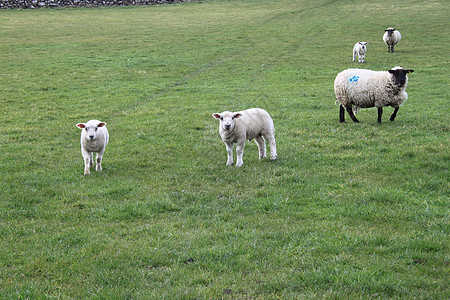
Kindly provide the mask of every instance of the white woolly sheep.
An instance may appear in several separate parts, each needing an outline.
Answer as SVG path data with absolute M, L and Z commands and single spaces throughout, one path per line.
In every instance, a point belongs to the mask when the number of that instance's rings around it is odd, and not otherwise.
M 387 44 L 388 48 L 388 52 L 393 53 L 394 51 L 394 47 L 401 39 L 401 35 L 399 31 L 391 27 L 387 29 L 386 29 L 384 34 L 383 37 L 383 41 Z
M 364 63 L 367 50 L 367 46 L 368 42 L 359 42 L 355 44 L 353 50 L 353 62 L 355 62 L 355 58 L 357 54 L 358 55 L 359 61 L 359 63 Z
M 85 166 L 84 171 L 84 175 L 90 175 L 90 167 L 93 167 L 93 152 L 97 152 L 96 161 L 96 171 L 102 171 L 101 163 L 104 152 L 109 140 L 109 135 L 108 131 L 106 127 L 106 123 L 96 120 L 91 120 L 86 123 L 79 123 L 75 126 L 82 129 L 81 134 L 81 152 L 84 160 Z
M 388 71 L 375 71 L 363 69 L 348 69 L 341 72 L 337 75 L 334 83 L 334 87 L 336 98 L 336 103 L 340 102 L 340 123 L 345 122 L 345 111 L 346 109 L 350 117 L 354 122 L 359 123 L 353 112 L 353 105 L 357 109 L 362 108 L 377 107 L 378 111 L 378 122 L 381 123 L 381 118 L 383 111 L 383 107 L 387 106 L 391 106 L 395 108 L 389 120 L 393 122 L 399 109 L 403 102 L 407 100 L 408 96 L 405 91 L 408 81 L 407 73 L 411 73 L 415 70 L 407 70 L 400 67 L 395 67 Z
M 259 158 L 261 159 L 266 157 L 266 147 L 264 138 L 269 141 L 271 156 L 271 160 L 275 160 L 277 157 L 276 145 L 274 133 L 275 130 L 273 120 L 265 110 L 257 108 L 253 108 L 238 112 L 231 112 L 227 111 L 220 113 L 216 113 L 212 114 L 213 117 L 220 120 L 219 131 L 221 137 L 226 146 L 227 152 L 227 161 L 226 165 L 233 165 L 233 147 L 236 142 L 237 146 L 236 150 L 237 156 L 236 166 L 243 166 L 243 154 L 246 141 L 249 140 L 255 139 L 259 149 Z

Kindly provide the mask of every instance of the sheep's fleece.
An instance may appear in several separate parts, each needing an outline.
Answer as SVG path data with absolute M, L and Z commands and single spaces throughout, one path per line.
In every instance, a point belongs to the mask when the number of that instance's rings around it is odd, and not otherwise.
M 243 154 L 246 140 L 250 140 L 255 139 L 259 149 L 259 158 L 266 158 L 266 148 L 264 138 L 269 141 L 271 155 L 271 159 L 274 160 L 277 158 L 276 145 L 274 133 L 275 130 L 273 121 L 269 114 L 264 110 L 259 108 L 253 108 L 238 112 L 231 112 L 227 111 L 220 113 L 216 113 L 212 114 L 213 117 L 220 120 L 219 131 L 221 137 L 226 146 L 227 152 L 227 165 L 233 164 L 233 147 L 236 142 L 237 146 L 236 150 L 237 156 L 236 166 L 243 166 Z

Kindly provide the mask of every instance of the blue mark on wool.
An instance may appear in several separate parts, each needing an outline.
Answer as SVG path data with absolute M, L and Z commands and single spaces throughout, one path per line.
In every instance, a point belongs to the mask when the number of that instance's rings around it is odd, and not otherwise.
M 357 82 L 359 80 L 359 76 L 356 75 L 352 76 L 349 80 L 349 82 Z

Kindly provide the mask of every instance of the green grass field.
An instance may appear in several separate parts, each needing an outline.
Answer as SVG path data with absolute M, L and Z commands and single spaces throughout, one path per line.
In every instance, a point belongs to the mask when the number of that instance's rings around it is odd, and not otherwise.
M 449 299 L 449 68 L 450 4 L 446 0 L 422 1 L 241 0 L 232 1 L 221 0 L 157 6 L 72 9 L 0 10 L 0 173 L 0 299 L 297 299 L 302 298 L 351 299 Z M 340 124 L 333 88 L 334 79 L 339 71 L 352 67 L 386 70 L 398 65 L 416 71 L 409 75 L 408 98 L 394 122 L 387 121 L 392 108 L 386 108 L 382 124 L 377 124 L 376 108 L 361 110 L 357 116 L 362 124 Z M 265 108 L 275 121 L 278 161 L 259 160 L 256 143 L 247 143 L 243 168 L 226 167 L 226 151 L 218 133 L 218 123 L 210 114 L 227 110 L 236 111 L 252 107 Z M 103 159 L 103 172 L 84 176 L 79 137 L 81 132 L 74 124 L 95 118 L 107 122 L 111 138 Z M 389 54 L 381 36 L 390 25 L 399 29 L 403 37 L 394 54 Z M 358 41 L 369 41 L 365 65 L 351 62 L 353 44 Z

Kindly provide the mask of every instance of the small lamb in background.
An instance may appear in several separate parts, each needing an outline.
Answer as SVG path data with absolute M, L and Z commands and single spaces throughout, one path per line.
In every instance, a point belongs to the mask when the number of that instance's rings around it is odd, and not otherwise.
M 81 134 L 81 152 L 84 160 L 85 166 L 84 171 L 84 175 L 90 175 L 90 167 L 93 167 L 93 152 L 97 152 L 96 161 L 96 171 L 102 171 L 101 163 L 105 148 L 108 143 L 109 139 L 109 135 L 108 131 L 106 127 L 106 123 L 96 120 L 91 120 L 86 123 L 79 123 L 75 126 L 82 129 Z
M 357 54 L 358 55 L 359 61 L 359 63 L 364 63 L 365 61 L 365 56 L 367 51 L 367 47 L 366 45 L 370 42 L 358 42 L 354 45 L 353 52 L 353 62 L 355 62 L 355 58 Z
M 233 149 L 235 142 L 237 145 L 236 151 L 237 155 L 237 159 L 236 166 L 243 166 L 243 154 L 246 141 L 249 140 L 255 139 L 259 149 L 259 158 L 261 159 L 266 157 L 266 148 L 264 138 L 269 141 L 271 156 L 271 160 L 275 160 L 277 157 L 276 145 L 274 133 L 275 130 L 273 121 L 269 114 L 264 110 L 259 108 L 253 108 L 238 112 L 231 112 L 227 111 L 220 113 L 216 113 L 212 114 L 213 117 L 220 120 L 219 131 L 221 137 L 226 146 L 227 152 L 227 161 L 226 165 L 233 165 Z
M 391 27 L 387 29 L 386 29 L 384 34 L 383 37 L 383 41 L 387 44 L 388 48 L 388 52 L 393 53 L 394 51 L 394 47 L 401 39 L 401 35 L 399 31 Z

